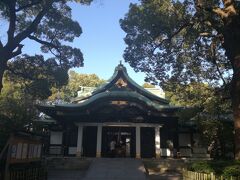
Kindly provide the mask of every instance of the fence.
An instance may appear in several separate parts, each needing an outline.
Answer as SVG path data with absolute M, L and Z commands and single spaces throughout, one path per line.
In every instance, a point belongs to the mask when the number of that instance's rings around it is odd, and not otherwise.
M 39 167 L 37 168 L 23 168 L 25 169 L 21 168 L 22 169 L 18 168 L 10 169 L 9 174 L 9 180 L 47 180 L 47 172 L 45 168 L 43 167 Z
M 183 170 L 183 180 L 240 180 L 240 177 L 234 177 L 232 176 L 228 178 L 224 178 L 223 176 L 216 176 L 215 174 L 211 173 L 210 174 L 204 173 L 195 172 L 191 171 Z
M 47 179 L 47 173 L 45 167 L 45 163 L 43 157 L 43 149 L 42 136 L 36 135 L 32 133 L 26 132 L 14 132 L 10 137 L 2 151 L 0 155 L 0 180 L 43 180 Z

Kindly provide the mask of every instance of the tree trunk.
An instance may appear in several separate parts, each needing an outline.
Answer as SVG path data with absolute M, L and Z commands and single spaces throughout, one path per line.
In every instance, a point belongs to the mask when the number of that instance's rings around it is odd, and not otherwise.
M 1 59 L 0 60 L 0 94 L 3 87 L 3 76 L 6 69 L 7 63 Z M 3 57 L 1 55 L 0 53 L 0 57 Z
M 7 63 L 10 58 L 11 60 L 11 53 L 12 53 L 10 48 L 2 47 L 4 48 L 0 48 L 0 94 L 3 87 L 3 78 L 5 70 L 7 70 Z
M 239 26 L 240 22 L 240 18 L 239 14 L 234 16 L 229 16 L 229 18 L 226 22 L 223 35 L 224 35 L 224 41 L 223 46 L 226 50 L 226 54 L 231 63 L 233 70 L 233 75 L 231 83 L 231 93 L 232 105 L 234 122 L 234 126 L 235 152 L 235 158 L 236 160 L 240 160 L 240 48 L 239 44 L 240 38 L 240 30 Z
M 234 74 L 232 85 L 232 101 L 233 113 L 234 121 L 235 139 L 235 158 L 236 160 L 240 160 L 240 78 L 239 71 L 235 76 Z M 239 60 L 240 62 L 240 59 Z
M 240 112 L 239 108 L 235 109 L 234 110 L 234 120 L 235 136 L 235 158 L 236 160 L 240 160 Z

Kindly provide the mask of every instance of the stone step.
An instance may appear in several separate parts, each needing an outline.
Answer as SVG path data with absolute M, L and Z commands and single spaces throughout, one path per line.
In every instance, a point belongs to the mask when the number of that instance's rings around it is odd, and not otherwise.
M 210 158 L 210 154 L 200 153 L 194 153 L 193 155 L 192 153 L 192 158 Z
M 145 165 L 149 167 L 148 170 L 154 172 L 149 172 L 150 174 L 159 171 L 159 173 L 172 172 L 180 173 L 182 170 L 182 169 L 187 167 L 187 165 L 186 160 L 182 159 L 144 159 L 143 161 Z
M 46 160 L 48 169 L 63 169 L 80 170 L 84 169 L 83 170 L 87 169 L 90 165 L 91 164 L 91 160 L 90 159 L 80 158 L 72 157 L 74 158 L 68 158 L 60 157 L 58 158 L 47 158 Z

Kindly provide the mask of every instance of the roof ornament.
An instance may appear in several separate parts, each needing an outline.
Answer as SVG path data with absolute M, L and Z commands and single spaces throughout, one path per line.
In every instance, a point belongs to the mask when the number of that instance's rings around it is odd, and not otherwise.
M 126 67 L 122 64 L 122 60 L 120 60 L 118 65 L 117 66 L 116 65 L 115 72 L 120 71 L 125 71 L 123 72 L 127 73 L 127 71 Z
M 119 80 L 115 83 L 118 88 L 122 88 L 127 86 L 127 82 L 126 82 L 121 78 L 119 79 L 117 79 Z

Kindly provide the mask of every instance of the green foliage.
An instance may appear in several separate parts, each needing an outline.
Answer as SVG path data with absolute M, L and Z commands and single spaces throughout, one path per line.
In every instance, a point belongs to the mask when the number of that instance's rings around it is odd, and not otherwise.
M 194 162 L 189 165 L 188 169 L 192 171 L 204 173 L 213 173 L 219 176 L 222 175 L 226 178 L 230 178 L 231 176 L 235 177 L 239 177 L 240 175 L 240 162 L 238 161 L 196 161 L 198 162 Z
M 235 177 L 240 177 L 240 164 L 236 165 L 234 165 L 226 167 L 223 171 L 223 176 L 226 178 L 228 178 L 232 176 Z
M 24 55 L 24 59 L 17 57 L 15 61 L 13 63 L 9 63 L 10 70 L 6 71 L 7 78 L 13 83 L 21 84 L 25 86 L 25 93 L 31 94 L 36 99 L 45 99 L 49 96 L 51 95 L 50 87 L 60 87 L 64 85 L 68 82 L 68 76 L 67 71 L 57 66 L 49 60 L 45 62 L 43 56 L 38 55 L 34 56 L 32 56 Z M 14 69 L 14 71 L 11 70 Z
M 195 162 L 190 165 L 189 170 L 197 172 L 206 173 L 208 173 L 215 172 L 210 163 L 206 161 L 202 161 L 198 162 Z
M 36 109 L 35 109 L 33 96 L 31 94 L 27 94 L 25 93 L 26 87 L 24 84 L 18 83 L 14 83 L 9 80 L 7 76 L 5 76 L 4 81 L 4 89 L 3 87 L 2 92 L 0 95 L 0 129 L 1 127 L 0 136 L 0 150 L 1 150 L 6 142 L 9 136 L 12 132 L 22 130 L 26 130 L 33 122 L 37 115 L 36 113 Z
M 86 87 L 97 87 L 101 85 L 106 81 L 102 79 L 101 79 L 95 74 L 81 74 L 77 73 L 74 71 L 70 71 L 69 74 L 69 81 L 67 85 L 59 89 L 57 88 L 52 88 L 52 94 L 48 99 L 51 101 L 53 101 L 57 99 L 61 99 L 67 102 L 71 101 L 71 98 L 73 98 L 77 96 L 77 92 L 80 90 L 81 86 Z
M 46 89 L 46 95 L 52 86 L 61 86 L 67 83 L 67 73 L 70 68 L 83 66 L 83 56 L 81 50 L 70 45 L 76 37 L 80 37 L 82 30 L 78 22 L 72 20 L 71 9 L 68 4 L 74 0 L 31 0 L 27 1 L 23 0 L 2 0 L 0 3 L 0 13 L 1 17 L 8 25 L 4 26 L 3 32 L 6 31 L 6 42 L 0 40 L 0 54 L 1 58 L 0 63 L 0 82 L 2 79 L 3 75 L 6 70 L 9 70 L 14 77 L 22 78 L 28 81 L 32 81 L 34 88 L 40 85 L 40 86 L 44 85 Z M 26 54 L 22 54 L 22 49 L 24 45 L 24 40 L 31 40 L 36 43 L 34 45 L 40 44 L 41 54 L 30 56 Z M 77 3 L 89 5 L 93 0 L 75 0 Z M 2 88 L 2 84 L 0 84 L 0 91 Z M 47 54 L 47 56 L 43 56 L 43 54 Z M 41 80 L 41 83 L 36 82 Z
M 205 1 L 185 0 L 180 1 L 170 0 L 140 0 L 140 2 L 135 4 L 131 4 L 128 12 L 120 22 L 121 27 L 126 33 L 124 40 L 127 46 L 124 52 L 124 59 L 137 71 L 141 71 L 147 74 L 146 81 L 160 84 L 164 91 L 169 91 L 169 96 L 175 104 L 181 104 L 189 106 L 196 106 L 200 108 L 201 118 L 209 120 L 219 121 L 221 116 L 226 116 L 230 113 L 234 114 L 235 146 L 235 158 L 240 160 L 240 144 L 239 140 L 240 134 L 240 128 L 239 124 L 240 114 L 239 108 L 240 102 L 240 98 L 239 94 L 240 90 L 240 65 L 239 67 L 240 48 L 239 44 L 240 38 L 240 10 L 238 1 L 218 0 L 209 0 Z M 229 111 L 229 101 L 225 102 L 226 98 L 231 99 L 231 102 L 233 111 Z M 179 90 L 184 89 L 184 93 L 174 93 Z M 223 89 L 228 91 L 221 93 L 218 92 Z M 169 84 L 173 84 L 171 90 L 169 90 Z
M 216 158 L 225 157 L 229 152 L 233 152 L 234 145 L 233 128 L 232 117 L 230 116 L 231 112 L 230 99 L 224 99 L 227 93 L 223 94 L 220 90 L 203 83 L 196 83 L 191 83 L 186 85 L 178 84 L 168 84 L 166 93 L 166 97 L 169 99 L 172 104 L 185 107 L 187 107 L 178 113 L 180 125 L 191 125 L 197 128 L 201 136 L 202 141 L 201 144 L 207 146 L 212 158 L 213 157 Z
M 155 85 L 145 82 L 142 86 L 145 88 L 154 88 L 155 86 Z
M 165 90 L 166 98 L 169 99 L 172 104 L 180 106 L 191 107 L 196 107 L 201 108 L 208 104 L 212 101 L 212 98 L 214 98 L 214 88 L 206 84 L 202 83 L 193 82 L 188 84 L 179 84 L 168 82 L 170 83 L 166 83 L 165 87 L 166 91 Z
M 166 82 L 202 82 L 206 82 L 218 84 L 220 82 L 229 82 L 231 75 L 231 66 L 225 55 L 221 38 L 216 35 L 222 33 L 219 28 L 223 26 L 223 20 L 216 14 L 211 11 L 207 11 L 203 8 L 211 8 L 220 6 L 220 1 L 209 1 L 209 3 L 201 1 L 204 4 L 198 5 L 198 1 L 188 0 L 181 1 L 161 0 L 142 0 L 137 4 L 131 4 L 128 12 L 124 18 L 120 20 L 121 27 L 127 34 L 124 40 L 127 46 L 124 52 L 124 59 L 136 70 L 146 72 L 147 76 L 146 80 L 150 82 L 159 82 L 163 88 Z
M 93 87 L 97 87 L 103 84 L 105 81 L 101 79 L 95 74 L 80 74 L 73 71 L 70 71 L 69 74 L 69 79 L 70 77 L 69 83 L 70 84 L 68 84 L 71 90 L 77 90 L 75 91 L 79 90 L 79 86 Z

